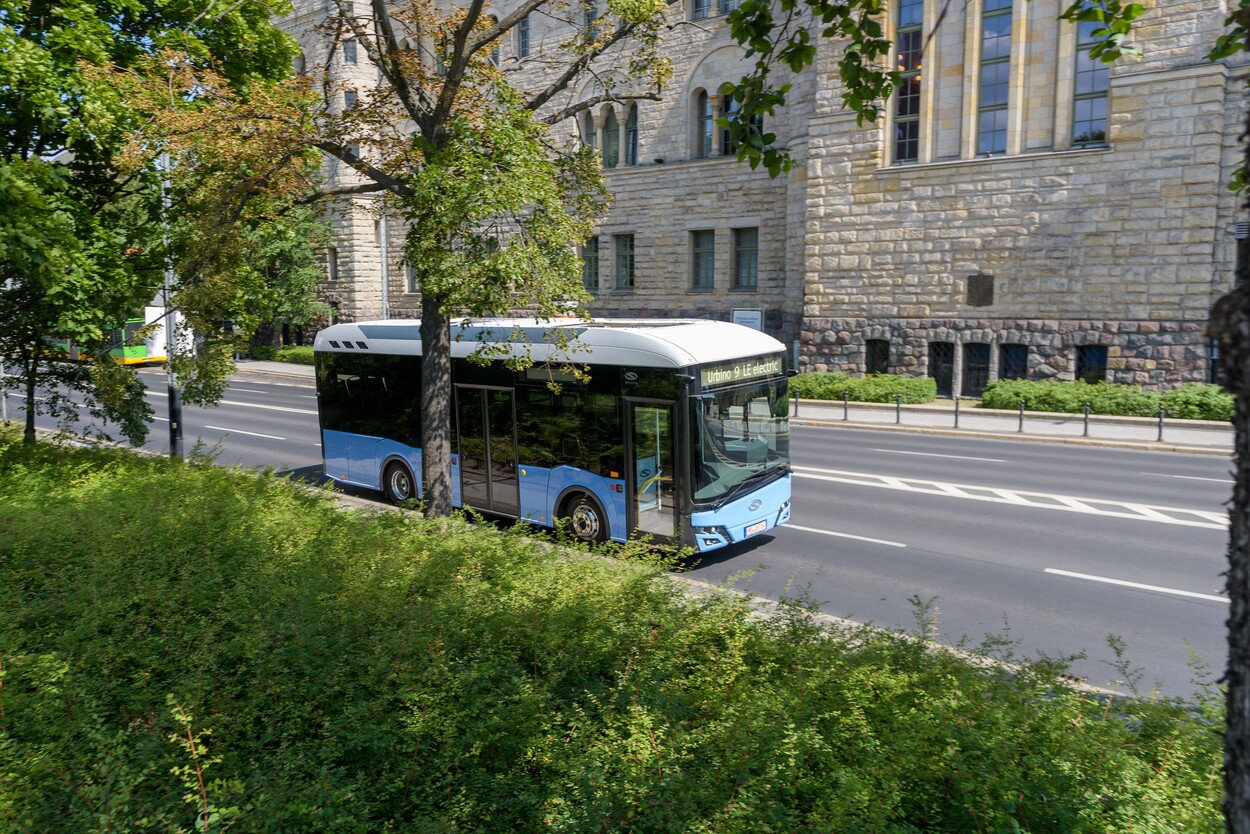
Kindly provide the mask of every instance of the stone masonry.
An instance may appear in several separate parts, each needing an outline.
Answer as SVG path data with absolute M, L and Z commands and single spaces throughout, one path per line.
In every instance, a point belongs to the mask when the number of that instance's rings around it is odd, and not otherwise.
M 998 377 L 1001 345 L 1025 345 L 1030 379 L 1072 379 L 1082 346 L 1106 347 L 1106 380 L 1162 387 L 1209 379 L 1211 357 L 1205 329 L 1210 305 L 1233 284 L 1238 237 L 1250 229 L 1226 185 L 1240 160 L 1248 72 L 1244 62 L 1209 63 L 1204 57 L 1223 27 L 1221 0 L 1153 4 L 1137 22 L 1134 37 L 1144 56 L 1115 63 L 1104 81 L 1105 139 L 1077 143 L 1081 107 L 1075 94 L 1089 75 L 1075 25 L 1058 20 L 1062 0 L 1019 0 L 1011 7 L 1010 56 L 1005 66 L 1005 152 L 980 153 L 986 21 L 981 4 L 924 3 L 923 59 L 916 118 L 919 151 L 915 159 L 895 160 L 896 102 L 885 102 L 882 119 L 861 124 L 843 109 L 836 71 L 842 44 L 820 41 L 815 67 L 794 78 L 788 105 L 767 126 L 798 162 L 789 174 L 774 179 L 722 152 L 719 131 L 704 145 L 699 108 L 704 95 L 719 115 L 723 93 L 750 65 L 728 35 L 717 3 L 698 21 L 692 0 L 670 7 L 674 23 L 664 41 L 675 74 L 661 101 L 623 99 L 598 106 L 557 127 L 557 136 L 617 148 L 605 171 L 614 204 L 598 227 L 598 271 L 590 276 L 591 312 L 603 316 L 693 316 L 727 319 L 740 310 L 760 312 L 765 330 L 798 349 L 801 370 L 865 371 L 867 339 L 887 341 L 891 372 L 932 374 L 931 345 L 950 345 L 955 393 L 960 390 L 966 345 L 989 345 L 989 379 Z M 402 262 L 403 224 L 382 215 L 374 198 L 356 198 L 335 208 L 336 246 L 327 256 L 326 292 L 344 319 L 416 315 L 420 305 Z M 326 0 L 308 0 L 285 22 L 304 47 L 308 69 L 329 59 L 334 74 L 365 90 L 376 75 L 361 51 L 356 65 L 330 55 L 317 24 L 332 11 Z M 536 87 L 550 70 L 538 57 L 569 30 L 540 15 L 531 24 L 529 57 L 514 39 L 500 46 L 501 63 L 520 87 Z M 757 280 L 749 287 L 734 287 L 736 231 L 758 233 Z M 712 285 L 695 286 L 695 235 L 712 241 Z M 633 287 L 620 287 L 616 247 L 633 235 Z M 595 93 L 589 86 L 570 90 L 550 107 L 563 108 Z M 896 38 L 900 5 L 887 3 L 888 34 Z M 349 173 L 327 167 L 327 176 L 345 181 Z M 512 4 L 507 0 L 491 11 L 503 16 Z

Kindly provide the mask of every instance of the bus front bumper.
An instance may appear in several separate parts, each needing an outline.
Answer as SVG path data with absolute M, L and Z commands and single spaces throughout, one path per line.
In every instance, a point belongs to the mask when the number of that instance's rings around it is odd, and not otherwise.
M 714 510 L 691 513 L 691 544 L 701 552 L 713 550 L 763 533 L 790 520 L 791 476 L 787 474 L 781 478 L 768 484 L 752 493 Z

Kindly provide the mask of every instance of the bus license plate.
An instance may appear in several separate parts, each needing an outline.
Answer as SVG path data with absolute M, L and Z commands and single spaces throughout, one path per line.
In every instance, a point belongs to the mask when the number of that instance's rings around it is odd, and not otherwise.
M 745 537 L 749 537 L 765 530 L 767 523 L 766 521 L 760 521 L 750 525 L 745 528 Z

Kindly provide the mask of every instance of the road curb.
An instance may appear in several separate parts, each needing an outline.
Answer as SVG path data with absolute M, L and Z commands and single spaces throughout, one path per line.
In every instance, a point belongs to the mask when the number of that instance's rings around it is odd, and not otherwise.
M 814 419 L 791 418 L 790 424 L 858 430 L 884 431 L 941 436 L 1086 446 L 1157 452 L 1161 451 L 1232 458 L 1233 451 L 1209 447 L 1188 446 L 1163 442 L 1124 441 L 1106 440 L 1095 438 L 1051 436 L 926 427 L 855 423 Z

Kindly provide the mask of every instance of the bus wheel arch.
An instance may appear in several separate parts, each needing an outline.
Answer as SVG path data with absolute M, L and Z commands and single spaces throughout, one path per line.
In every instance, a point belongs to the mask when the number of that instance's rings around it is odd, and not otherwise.
M 589 544 L 598 544 L 608 540 L 610 531 L 608 518 L 602 505 L 592 494 L 576 488 L 561 498 L 559 517 L 566 520 L 568 529 L 577 541 Z
M 417 498 L 415 478 L 409 465 L 400 458 L 392 458 L 383 466 L 382 490 L 387 500 L 394 504 L 399 505 L 405 501 Z

